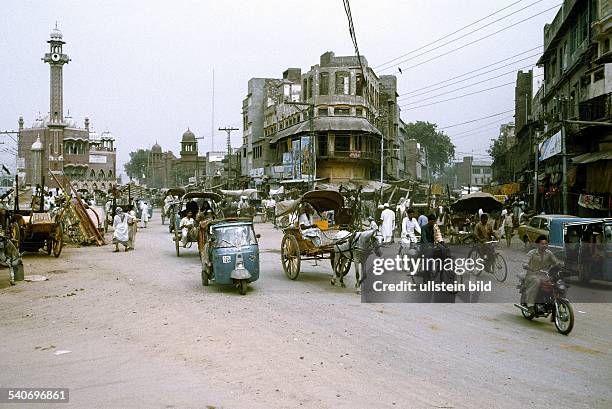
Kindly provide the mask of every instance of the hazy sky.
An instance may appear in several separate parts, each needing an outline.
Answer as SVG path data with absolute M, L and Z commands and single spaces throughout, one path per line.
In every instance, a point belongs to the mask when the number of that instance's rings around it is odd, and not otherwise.
M 250 77 L 279 77 L 287 67 L 300 67 L 304 71 L 318 62 L 321 54 L 330 49 L 338 55 L 354 55 L 341 0 L 280 1 L 131 0 L 2 0 L 3 11 L 0 17 L 0 46 L 3 56 L 0 66 L 0 130 L 17 129 L 17 118 L 22 113 L 29 127 L 39 112 L 47 114 L 49 104 L 49 68 L 40 59 L 48 49 L 49 32 L 57 20 L 66 42 L 63 50 L 73 59 L 64 69 L 64 106 L 82 127 L 84 116 L 89 115 L 96 131 L 110 130 L 116 136 L 120 171 L 130 151 L 159 142 L 165 150 L 180 151 L 180 136 L 189 127 L 198 136 L 206 137 L 200 144 L 200 152 L 211 148 L 212 71 L 215 71 L 215 129 L 227 125 L 242 128 L 241 106 Z M 517 4 L 447 39 L 407 56 L 410 60 L 399 64 L 404 74 L 399 75 L 396 63 L 387 71 L 375 70 L 380 74 L 398 74 L 400 94 L 448 79 L 542 45 L 544 24 L 553 20 L 558 7 L 488 38 L 415 68 L 409 67 L 497 31 L 559 4 L 561 0 L 403 0 L 352 0 L 351 8 L 360 49 L 372 68 L 416 49 L 513 3 Z M 459 99 L 417 109 L 403 108 L 402 117 L 406 122 L 425 120 L 437 123 L 441 127 L 513 109 L 514 105 L 514 85 L 508 85 Z M 498 123 L 513 121 L 510 114 L 446 130 L 457 146 L 458 156 L 471 152 L 477 155 L 485 154 L 490 140 L 498 134 Z M 423 99 L 535 63 L 537 56 L 451 87 L 401 101 L 414 107 L 515 81 L 516 73 L 428 100 Z M 419 56 L 425 51 L 532 4 L 528 8 L 455 42 Z M 225 147 L 225 133 L 215 132 L 215 148 Z M 232 139 L 234 147 L 241 144 L 241 131 L 236 131 Z M 508 62 L 533 55 L 537 50 Z

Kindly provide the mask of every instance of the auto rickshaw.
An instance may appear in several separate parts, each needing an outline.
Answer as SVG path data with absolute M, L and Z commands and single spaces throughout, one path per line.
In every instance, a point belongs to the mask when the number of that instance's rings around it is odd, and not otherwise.
M 174 216 L 174 239 L 177 258 L 180 255 L 181 237 L 182 232 L 180 226 L 182 218 L 186 216 L 189 211 L 191 211 L 194 219 L 194 226 L 198 229 L 198 223 L 208 217 L 200 211 L 203 208 L 204 202 L 207 202 L 212 213 L 212 217 L 216 219 L 223 219 L 223 212 L 218 205 L 221 200 L 221 196 L 213 192 L 188 192 L 181 198 L 180 202 L 175 202 L 173 206 Z M 198 239 L 198 235 L 194 234 L 193 236 L 188 237 L 187 243 L 187 247 L 191 247 L 192 243 L 197 242 L 200 248 L 203 244 Z
M 233 218 L 229 219 L 214 220 L 200 223 L 200 231 L 199 242 L 204 244 L 200 246 L 200 256 L 202 264 L 202 270 L 201 274 L 203 286 L 208 286 L 211 279 L 218 284 L 228 285 L 233 284 L 238 290 L 241 295 L 246 295 L 248 284 L 255 281 L 259 278 L 259 256 L 258 239 L 260 235 L 255 233 L 252 220 L 246 219 Z

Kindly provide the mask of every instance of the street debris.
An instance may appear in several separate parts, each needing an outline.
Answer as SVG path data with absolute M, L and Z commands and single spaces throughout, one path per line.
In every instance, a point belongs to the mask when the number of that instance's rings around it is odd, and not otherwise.
M 47 281 L 48 279 L 48 277 L 43 275 L 28 275 L 24 277 L 24 280 L 28 282 L 34 282 Z

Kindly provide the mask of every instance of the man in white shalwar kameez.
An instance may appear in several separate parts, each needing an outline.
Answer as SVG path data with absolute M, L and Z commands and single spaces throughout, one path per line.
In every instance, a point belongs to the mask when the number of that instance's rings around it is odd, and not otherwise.
M 113 234 L 113 243 L 115 244 L 115 248 L 114 252 L 119 252 L 119 244 L 121 244 L 125 247 L 125 251 L 129 251 L 129 231 L 128 220 L 132 219 L 131 215 L 124 213 L 121 207 L 117 207 L 115 217 L 114 215 L 113 224 L 114 231 Z
M 389 203 L 384 203 L 384 209 L 381 214 L 381 218 L 382 222 L 381 231 L 384 239 L 384 243 L 393 243 L 393 232 L 395 228 L 395 213 L 389 207 Z
M 141 214 L 141 219 L 143 223 L 143 227 L 146 229 L 149 218 L 149 211 L 148 213 L 149 207 L 147 203 L 148 202 L 143 202 L 141 206 L 142 216 Z
M 314 212 L 312 208 L 309 204 L 306 204 L 303 209 L 303 211 L 300 215 L 298 221 L 299 226 L 303 237 L 310 239 L 314 245 L 318 247 L 321 245 L 321 232 L 319 228 L 314 224 L 312 215 Z

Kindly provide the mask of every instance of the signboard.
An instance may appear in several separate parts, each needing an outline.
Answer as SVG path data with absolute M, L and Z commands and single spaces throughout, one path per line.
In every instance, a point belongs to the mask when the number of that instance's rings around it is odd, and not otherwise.
M 89 163 L 104 164 L 108 163 L 107 162 L 107 157 L 104 155 L 100 155 L 90 154 L 89 157 Z
M 349 156 L 351 158 L 355 158 L 357 159 L 361 157 L 361 151 L 357 150 L 351 150 Z
M 293 160 L 292 159 L 293 157 L 291 152 L 284 152 L 283 155 L 283 178 L 291 178 L 292 176 L 293 164 Z
M 312 154 L 310 140 L 311 140 L 310 136 L 302 136 L 300 141 L 301 147 L 301 174 L 300 178 L 308 178 L 312 173 Z
M 249 175 L 251 177 L 262 177 L 264 174 L 264 168 L 254 168 L 250 170 Z
M 17 167 L 17 168 L 24 169 L 25 167 L 25 158 L 23 157 L 17 157 L 16 163 Z
M 581 194 L 579 197 L 578 204 L 585 208 L 599 210 L 607 210 L 605 202 L 604 197 L 597 196 L 584 194 Z
M 292 179 L 301 179 L 301 150 L 300 139 L 297 139 L 292 142 L 292 169 L 293 167 L 292 174 Z
M 561 153 L 561 130 L 543 142 L 538 145 L 539 153 L 539 159 L 540 161 L 544 160 Z

